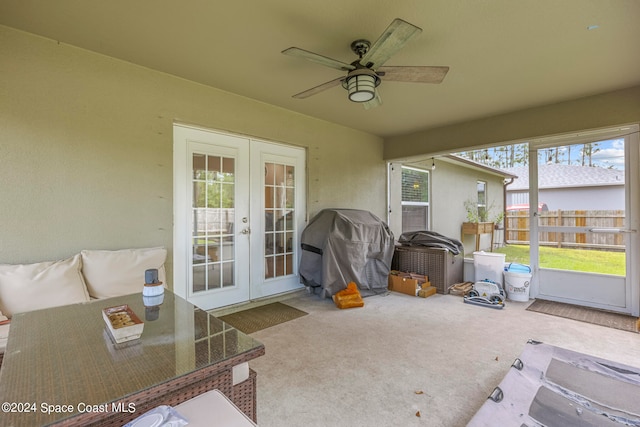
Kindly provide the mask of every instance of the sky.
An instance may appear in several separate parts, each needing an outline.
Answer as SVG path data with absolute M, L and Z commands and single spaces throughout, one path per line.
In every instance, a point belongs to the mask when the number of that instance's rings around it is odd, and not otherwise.
M 592 165 L 605 168 L 610 168 L 618 170 L 624 170 L 624 138 L 601 141 L 594 143 L 592 158 Z M 571 164 L 577 165 L 581 164 L 581 152 L 584 144 L 578 144 L 576 145 L 560 147 L 560 153 L 561 163 L 567 163 L 567 156 L 571 155 Z M 539 157 L 539 161 L 543 162 L 543 157 Z M 539 154 L 544 156 L 544 152 Z
M 585 157 L 585 165 L 588 165 L 610 169 L 624 170 L 624 138 L 605 140 L 592 143 L 592 151 L 591 162 Z M 576 144 L 568 146 L 561 146 L 557 148 L 557 163 L 565 164 L 582 165 L 582 154 L 585 144 Z M 556 147 L 547 149 L 539 149 L 538 164 L 547 163 L 547 159 L 551 162 L 556 162 Z M 486 150 L 486 154 L 491 158 L 500 158 L 500 154 L 495 152 L 500 149 L 498 147 Z M 519 143 L 519 150 L 526 149 Z M 486 164 L 492 164 L 490 161 Z M 493 166 L 500 167 L 498 165 Z
M 607 168 L 610 167 L 620 170 L 624 170 L 624 139 L 615 139 L 599 142 L 598 145 L 599 151 L 593 154 L 593 162 L 599 166 Z

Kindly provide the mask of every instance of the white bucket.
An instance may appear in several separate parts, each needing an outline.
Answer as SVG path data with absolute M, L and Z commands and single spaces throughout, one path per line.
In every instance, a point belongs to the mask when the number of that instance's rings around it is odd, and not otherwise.
M 475 282 L 486 280 L 492 281 L 498 284 L 502 287 L 503 281 L 503 275 L 505 264 L 505 254 L 491 253 L 480 251 L 473 253 L 474 259 L 474 264 Z
M 508 300 L 525 302 L 529 300 L 530 288 L 530 282 L 532 275 L 528 273 L 504 271 L 505 288 Z

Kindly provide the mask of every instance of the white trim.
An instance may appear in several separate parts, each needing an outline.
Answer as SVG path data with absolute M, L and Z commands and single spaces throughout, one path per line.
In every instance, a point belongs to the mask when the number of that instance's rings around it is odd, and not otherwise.
M 640 197 L 638 189 L 640 185 L 640 174 L 637 169 L 640 164 L 640 142 L 638 134 L 639 125 L 635 124 L 615 128 L 599 129 L 533 139 L 529 146 L 529 204 L 536 207 L 538 203 L 538 151 L 550 147 L 595 142 L 617 138 L 625 138 L 625 210 L 627 223 L 624 229 L 610 228 L 609 232 L 624 233 L 626 248 L 626 277 L 619 276 L 564 271 L 545 268 L 541 269 L 539 263 L 539 230 L 562 232 L 566 227 L 538 226 L 537 211 L 530 212 L 530 257 L 533 276 L 531 283 L 531 296 L 566 302 L 622 312 L 638 316 L 640 311 L 640 291 L 638 257 L 640 253 L 640 235 L 636 232 L 640 227 Z M 556 292 L 542 291 L 541 280 L 562 283 Z M 609 280 L 613 286 L 607 287 L 609 294 L 603 294 L 603 289 L 595 284 L 603 280 Z M 581 228 L 569 227 L 572 232 L 578 231 L 591 232 L 590 226 Z M 595 293 L 589 294 L 581 292 L 590 282 Z M 574 286 L 576 280 L 580 282 L 581 287 Z
M 627 204 L 625 207 L 626 211 L 627 223 L 626 228 L 632 230 L 640 230 L 640 136 L 638 132 L 638 125 L 635 125 L 635 132 L 627 137 L 625 143 L 625 155 L 626 163 L 625 172 L 626 192 L 625 199 Z M 638 260 L 640 257 L 640 235 L 637 231 L 636 233 L 627 234 L 627 262 L 626 262 L 628 286 L 628 306 L 631 310 L 630 314 L 637 317 L 640 316 L 640 266 Z
M 537 138 L 533 138 L 528 141 L 531 147 L 538 149 L 546 148 L 561 145 L 572 145 L 584 143 L 594 142 L 622 137 L 626 136 L 638 131 L 638 124 L 630 124 L 611 128 L 612 127 L 591 129 L 578 132 L 567 133 L 563 134 L 551 135 Z

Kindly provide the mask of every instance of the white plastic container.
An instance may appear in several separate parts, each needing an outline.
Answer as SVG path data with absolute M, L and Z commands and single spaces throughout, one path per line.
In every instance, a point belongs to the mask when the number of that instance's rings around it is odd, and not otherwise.
M 493 253 L 488 253 L 483 251 L 473 252 L 474 262 L 475 282 L 486 280 L 492 281 L 502 286 L 503 282 L 503 274 L 505 266 L 505 254 Z
M 504 270 L 504 275 L 505 288 L 508 300 L 525 302 L 529 300 L 530 290 L 530 283 L 532 276 L 530 267 L 519 264 L 511 264 Z

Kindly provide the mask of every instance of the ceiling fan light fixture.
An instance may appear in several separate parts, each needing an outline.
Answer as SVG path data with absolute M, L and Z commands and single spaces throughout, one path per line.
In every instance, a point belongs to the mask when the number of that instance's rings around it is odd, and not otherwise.
M 348 92 L 348 96 L 351 101 L 360 103 L 369 101 L 376 97 L 375 89 L 380 83 L 380 79 L 373 70 L 362 68 L 351 71 L 347 77 L 343 82 L 343 86 Z

